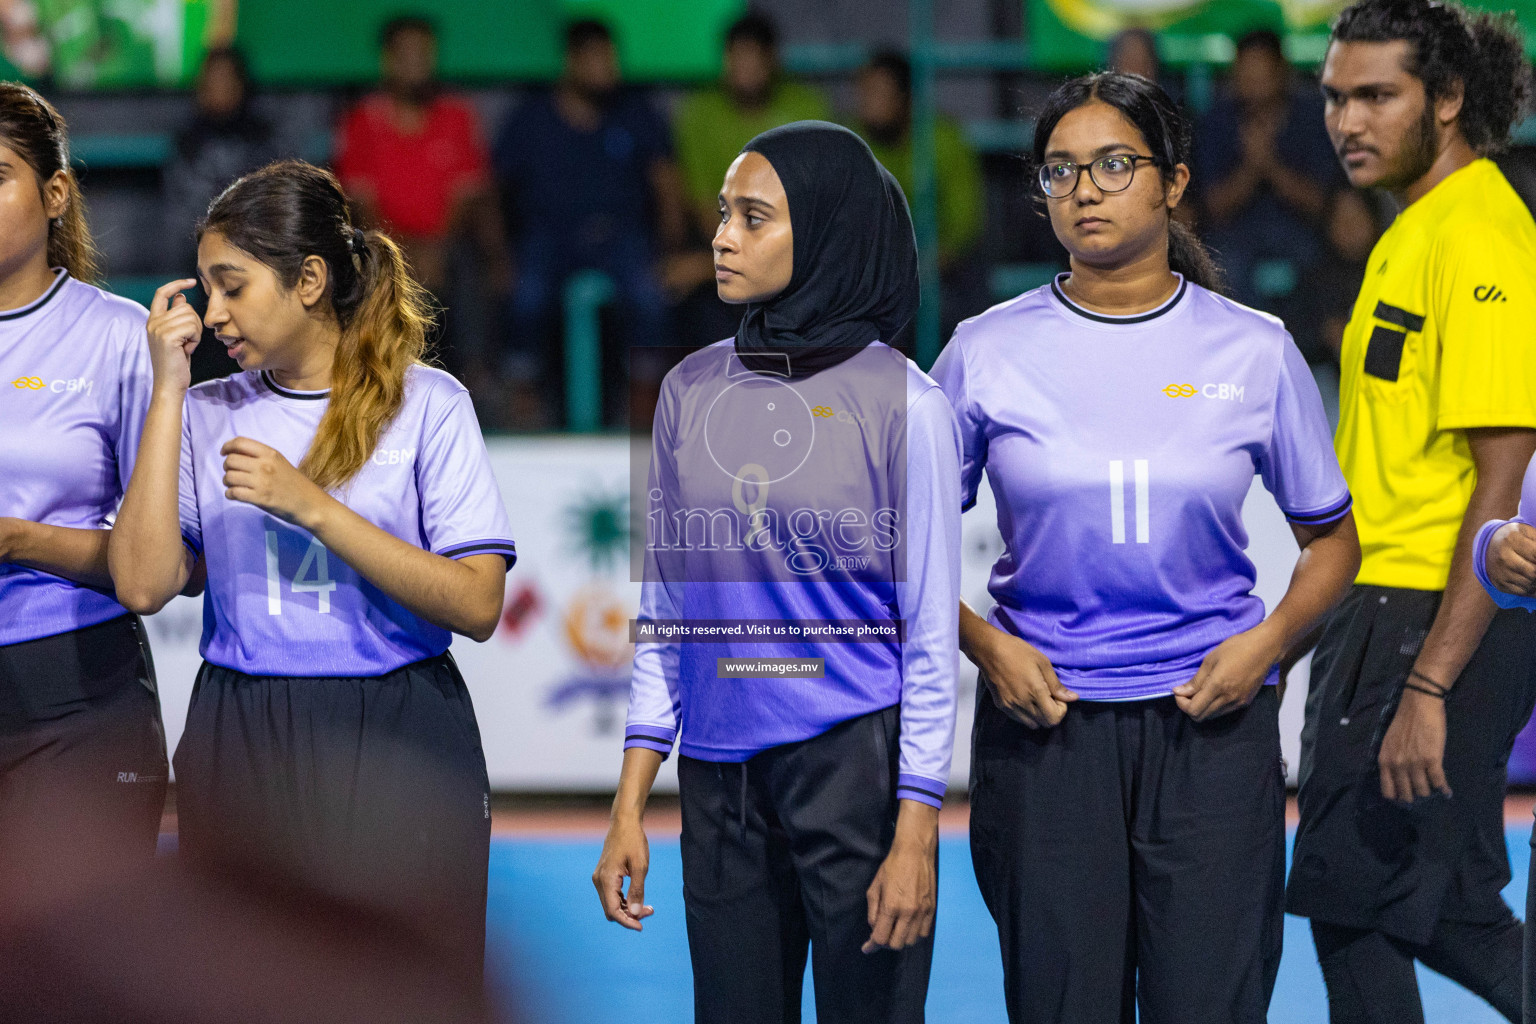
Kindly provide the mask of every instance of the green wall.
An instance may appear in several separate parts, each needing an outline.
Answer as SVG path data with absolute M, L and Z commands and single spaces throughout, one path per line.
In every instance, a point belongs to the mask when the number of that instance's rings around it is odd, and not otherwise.
M 640 81 L 696 81 L 715 78 L 720 68 L 720 45 L 726 26 L 746 8 L 746 0 L 242 0 L 238 9 L 237 41 L 250 56 L 253 72 L 261 83 L 274 86 L 367 84 L 377 78 L 377 37 L 383 22 L 401 13 L 425 14 L 441 28 L 441 69 L 446 78 L 468 81 L 553 79 L 560 71 L 562 26 L 575 17 L 597 17 L 613 27 L 626 77 Z M 125 89 L 186 86 L 197 72 L 211 0 L 33 0 L 52 56 L 53 82 L 70 89 Z M 0 79 L 22 76 L 0 53 Z
M 451 79 L 550 79 L 559 73 L 562 26 L 573 17 L 598 17 L 614 28 L 626 76 L 639 80 L 705 79 L 718 74 L 720 42 L 725 26 L 744 9 L 744 0 L 419 0 L 397 4 L 372 0 L 261 0 L 240 5 L 238 40 L 250 55 L 256 77 L 269 84 L 330 84 L 368 82 L 377 76 L 377 31 L 386 20 L 400 12 L 423 13 L 440 25 L 442 74 Z

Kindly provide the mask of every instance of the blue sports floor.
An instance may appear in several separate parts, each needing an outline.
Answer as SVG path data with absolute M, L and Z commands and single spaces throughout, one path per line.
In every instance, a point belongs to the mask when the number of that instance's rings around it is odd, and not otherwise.
M 692 1019 L 689 964 L 682 904 L 679 848 L 676 840 L 652 839 L 652 869 L 645 897 L 657 910 L 639 935 L 604 920 L 590 878 L 601 848 L 597 839 L 497 835 L 491 849 L 488 968 L 499 978 L 513 978 L 527 1017 L 541 1024 L 685 1024 Z M 941 842 L 940 898 L 936 948 L 927 1008 L 929 1024 L 1005 1024 L 996 934 L 977 890 L 964 834 L 946 832 Z M 1286 918 L 1285 953 L 1269 1017 L 1271 1024 L 1317 1024 L 1327 1019 L 1324 990 L 1305 921 Z M 1428 1023 L 1493 1024 L 1502 1020 L 1486 1004 L 1420 966 L 1421 985 Z M 1514 879 L 1504 894 L 1519 915 L 1524 910 L 1531 818 L 1510 824 L 1506 833 Z M 815 1021 L 808 983 L 805 1021 Z

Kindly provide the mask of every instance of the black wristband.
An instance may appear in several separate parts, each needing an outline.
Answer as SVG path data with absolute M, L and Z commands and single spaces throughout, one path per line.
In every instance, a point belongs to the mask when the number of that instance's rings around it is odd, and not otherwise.
M 1443 699 L 1449 692 L 1450 688 L 1443 685 L 1415 668 L 1410 670 L 1409 674 L 1410 678 L 1416 678 L 1436 691 L 1435 695 Z
M 1446 696 L 1445 692 L 1433 690 L 1426 687 L 1417 685 L 1410 679 L 1405 681 L 1404 685 L 1406 689 L 1412 690 L 1441 700 L 1445 700 Z

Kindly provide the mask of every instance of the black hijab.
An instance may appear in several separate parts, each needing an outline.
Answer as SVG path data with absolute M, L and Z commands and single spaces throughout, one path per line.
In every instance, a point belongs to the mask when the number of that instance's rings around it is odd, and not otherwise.
M 742 364 L 755 371 L 784 373 L 784 355 L 788 356 L 790 377 L 803 378 L 847 360 L 875 339 L 890 341 L 915 314 L 919 296 L 916 244 L 907 202 L 898 184 L 859 136 L 844 127 L 821 121 L 799 121 L 761 133 L 742 149 L 764 155 L 776 172 L 787 195 L 793 236 L 793 270 L 789 286 L 768 301 L 748 304 L 734 343 Z

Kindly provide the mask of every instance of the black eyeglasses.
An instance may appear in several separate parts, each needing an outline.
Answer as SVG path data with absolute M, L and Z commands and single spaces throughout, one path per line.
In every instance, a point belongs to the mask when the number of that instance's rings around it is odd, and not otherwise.
M 1128 189 L 1133 181 L 1137 163 L 1144 161 L 1156 166 L 1162 163 L 1158 158 L 1139 154 L 1111 154 L 1086 165 L 1091 181 L 1103 193 L 1117 193 Z M 1038 179 L 1041 190 L 1050 198 L 1062 198 L 1072 195 L 1077 189 L 1084 166 L 1068 161 L 1049 161 L 1039 166 Z

